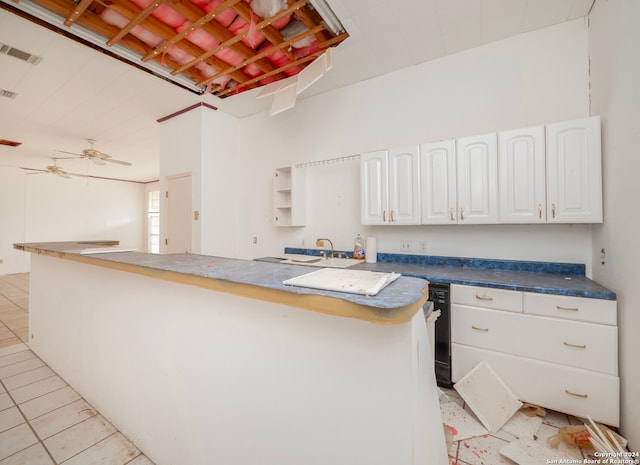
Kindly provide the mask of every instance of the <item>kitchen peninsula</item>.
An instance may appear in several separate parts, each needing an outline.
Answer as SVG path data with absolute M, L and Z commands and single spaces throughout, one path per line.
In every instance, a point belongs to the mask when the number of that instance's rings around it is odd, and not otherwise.
M 285 286 L 282 281 L 311 271 L 298 266 L 185 254 L 161 255 L 103 249 L 104 243 L 42 243 L 13 245 L 31 254 L 30 347 L 158 465 L 181 464 L 357 464 L 447 464 L 446 450 L 426 326 L 422 310 L 426 297 L 427 281 L 402 276 L 374 297 Z

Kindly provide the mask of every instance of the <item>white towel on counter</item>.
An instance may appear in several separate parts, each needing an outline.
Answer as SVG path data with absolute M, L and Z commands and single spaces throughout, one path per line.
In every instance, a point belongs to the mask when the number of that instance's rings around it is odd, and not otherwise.
M 324 290 L 342 292 L 372 296 L 377 294 L 389 284 L 402 275 L 395 273 L 388 273 L 359 270 L 354 270 L 330 268 L 323 268 L 323 269 L 304 274 L 300 276 L 283 281 L 283 284 L 288 285 Z

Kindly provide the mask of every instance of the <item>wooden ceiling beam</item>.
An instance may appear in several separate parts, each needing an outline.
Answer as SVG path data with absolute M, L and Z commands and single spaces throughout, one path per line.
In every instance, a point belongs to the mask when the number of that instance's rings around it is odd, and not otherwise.
M 204 60 L 225 48 L 229 47 L 247 36 L 247 32 L 239 34 L 215 47 L 199 57 L 196 58 L 179 69 L 171 73 L 173 74 L 181 72 L 188 68 L 193 66 L 199 62 Z M 297 2 L 293 2 L 287 9 L 281 11 L 269 20 L 264 20 L 256 25 L 256 30 L 260 30 L 267 26 L 271 21 L 275 21 L 301 8 L 306 4 L 306 0 L 298 0 Z M 239 69 L 249 63 L 260 59 L 266 57 L 266 54 L 252 61 L 248 61 L 254 57 L 248 58 L 244 61 L 242 66 L 237 66 L 236 69 Z M 273 68 L 267 71 L 275 70 L 275 64 Z
M 322 18 L 315 10 L 305 5 L 305 7 L 300 9 L 295 12 L 296 17 L 309 29 L 311 29 L 318 25 L 322 24 L 324 20 Z M 321 42 L 331 39 L 333 36 L 333 34 L 328 32 L 323 26 L 323 29 L 316 34 L 316 37 L 320 43 Z M 287 0 L 289 4 L 294 0 Z
M 143 10 L 134 18 L 113 37 L 107 41 L 107 45 L 111 46 L 118 42 L 136 26 L 146 19 L 152 12 L 165 2 L 165 0 L 154 0 L 148 7 Z
M 80 16 L 89 6 L 93 0 L 81 0 L 76 6 L 73 11 L 69 14 L 64 22 L 64 26 L 70 27 Z
M 174 29 L 153 16 L 148 16 L 141 25 L 147 30 L 159 36 L 165 40 L 170 40 L 175 34 Z M 136 7 L 128 2 L 120 0 L 113 0 L 109 7 L 110 8 L 131 20 L 137 15 Z M 196 45 L 188 41 L 183 40 L 176 42 L 175 46 L 180 48 L 194 57 L 202 55 L 205 51 Z M 229 67 L 229 64 L 216 57 L 210 57 L 206 62 L 218 71 Z M 232 78 L 237 81 L 243 83 L 250 78 L 243 73 L 238 71 L 233 73 Z M 152 54 L 154 60 L 162 60 L 164 54 Z M 150 55 L 150 50 L 147 50 L 142 56 Z
M 170 46 L 174 45 L 196 29 L 200 29 L 207 23 L 214 19 L 215 16 L 225 10 L 230 6 L 242 0 L 228 0 L 217 8 L 208 13 L 204 16 L 199 18 L 190 25 L 190 27 L 184 29 L 180 32 L 154 49 L 152 53 L 142 58 L 146 61 L 151 58 L 153 54 L 157 54 L 163 52 Z
M 322 26 L 316 26 L 316 28 L 305 32 L 283 42 L 277 46 L 268 49 L 258 54 L 253 57 L 248 59 L 234 67 L 238 69 L 243 67 L 255 61 L 263 58 L 277 50 L 287 47 L 292 43 L 303 39 L 308 36 L 316 33 L 324 27 Z M 207 85 L 214 80 L 219 77 L 225 73 L 220 73 L 197 83 L 200 85 Z M 260 75 L 263 77 L 265 75 Z
M 283 71 L 291 67 L 304 65 L 308 62 L 313 60 L 324 53 L 324 49 L 299 59 L 294 62 L 281 67 L 274 71 L 274 73 Z M 233 88 L 228 88 L 224 89 L 218 88 L 219 92 L 216 96 L 227 96 L 236 90 Z M 271 73 L 267 73 L 264 75 L 262 75 L 248 81 L 246 84 L 253 84 L 263 79 L 271 76 Z M 218 92 L 215 89 L 212 93 Z
M 269 42 L 276 46 L 283 42 L 285 39 L 279 31 L 269 24 L 261 30 L 261 32 Z M 256 18 L 262 19 L 253 12 L 249 6 L 249 5 L 244 2 L 240 2 L 234 6 L 234 10 L 245 20 L 250 23 Z M 288 50 L 282 50 L 287 55 L 289 59 L 294 60 L 293 54 Z
M 186 0 L 172 0 L 171 5 L 176 11 L 184 16 L 189 20 L 193 22 L 197 21 L 202 15 L 202 11 L 190 1 Z M 203 25 L 202 29 L 210 34 L 215 38 L 222 42 L 228 41 L 235 37 L 235 35 L 216 21 L 212 21 Z M 231 49 L 245 59 L 249 58 L 255 55 L 255 51 L 240 41 L 231 45 Z M 268 60 L 264 59 L 256 61 L 256 66 L 264 72 L 269 72 L 275 70 L 275 65 Z M 237 81 L 243 82 L 250 78 L 236 68 L 233 78 Z M 233 65 L 218 59 L 222 64 L 216 67 L 219 71 L 231 68 Z M 236 78 L 239 72 L 243 77 L 242 81 Z M 235 6 L 245 3 L 242 1 L 234 4 Z M 283 74 L 277 78 L 280 79 L 287 77 Z M 210 56 L 207 61 L 214 59 L 216 57 Z M 230 72 L 226 72 L 222 74 L 230 74 Z M 195 55 L 197 58 L 201 54 Z M 202 54 L 207 52 L 203 50 Z

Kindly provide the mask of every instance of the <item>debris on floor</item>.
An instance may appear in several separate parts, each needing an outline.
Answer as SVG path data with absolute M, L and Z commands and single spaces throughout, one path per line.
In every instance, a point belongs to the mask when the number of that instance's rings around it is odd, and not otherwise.
M 598 463 L 589 461 L 598 457 L 597 453 L 614 454 L 626 454 L 627 441 L 613 430 L 601 424 L 553 411 L 548 412 L 540 406 L 521 402 L 504 382 L 486 362 L 481 362 L 456 383 L 453 390 L 440 390 L 440 405 L 450 458 L 450 464 L 481 465 L 515 464 L 520 465 L 536 465 L 544 463 Z
M 454 441 L 459 441 L 488 434 L 488 431 L 469 413 L 463 409 L 460 405 L 455 402 L 447 402 L 440 405 L 444 425 L 448 427 Z
M 561 461 L 569 459 L 566 455 L 558 451 L 549 448 L 537 441 L 526 438 L 519 438 L 500 449 L 500 453 L 520 465 L 537 465 L 547 463 L 568 463 Z
M 489 432 L 496 433 L 523 405 L 512 391 L 486 362 L 480 362 L 456 383 L 454 388 L 468 405 Z

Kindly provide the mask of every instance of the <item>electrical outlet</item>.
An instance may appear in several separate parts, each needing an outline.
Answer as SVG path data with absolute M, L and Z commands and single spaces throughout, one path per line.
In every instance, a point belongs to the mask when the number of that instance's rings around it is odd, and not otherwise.
M 425 240 L 421 240 L 420 242 L 419 240 L 419 251 L 423 253 L 426 253 L 427 251 L 427 243 Z
M 252 242 L 254 245 L 257 244 L 257 236 L 253 236 L 252 238 Z
M 406 252 L 411 251 L 412 249 L 412 241 L 410 240 L 402 240 L 401 239 L 400 244 L 401 251 Z

